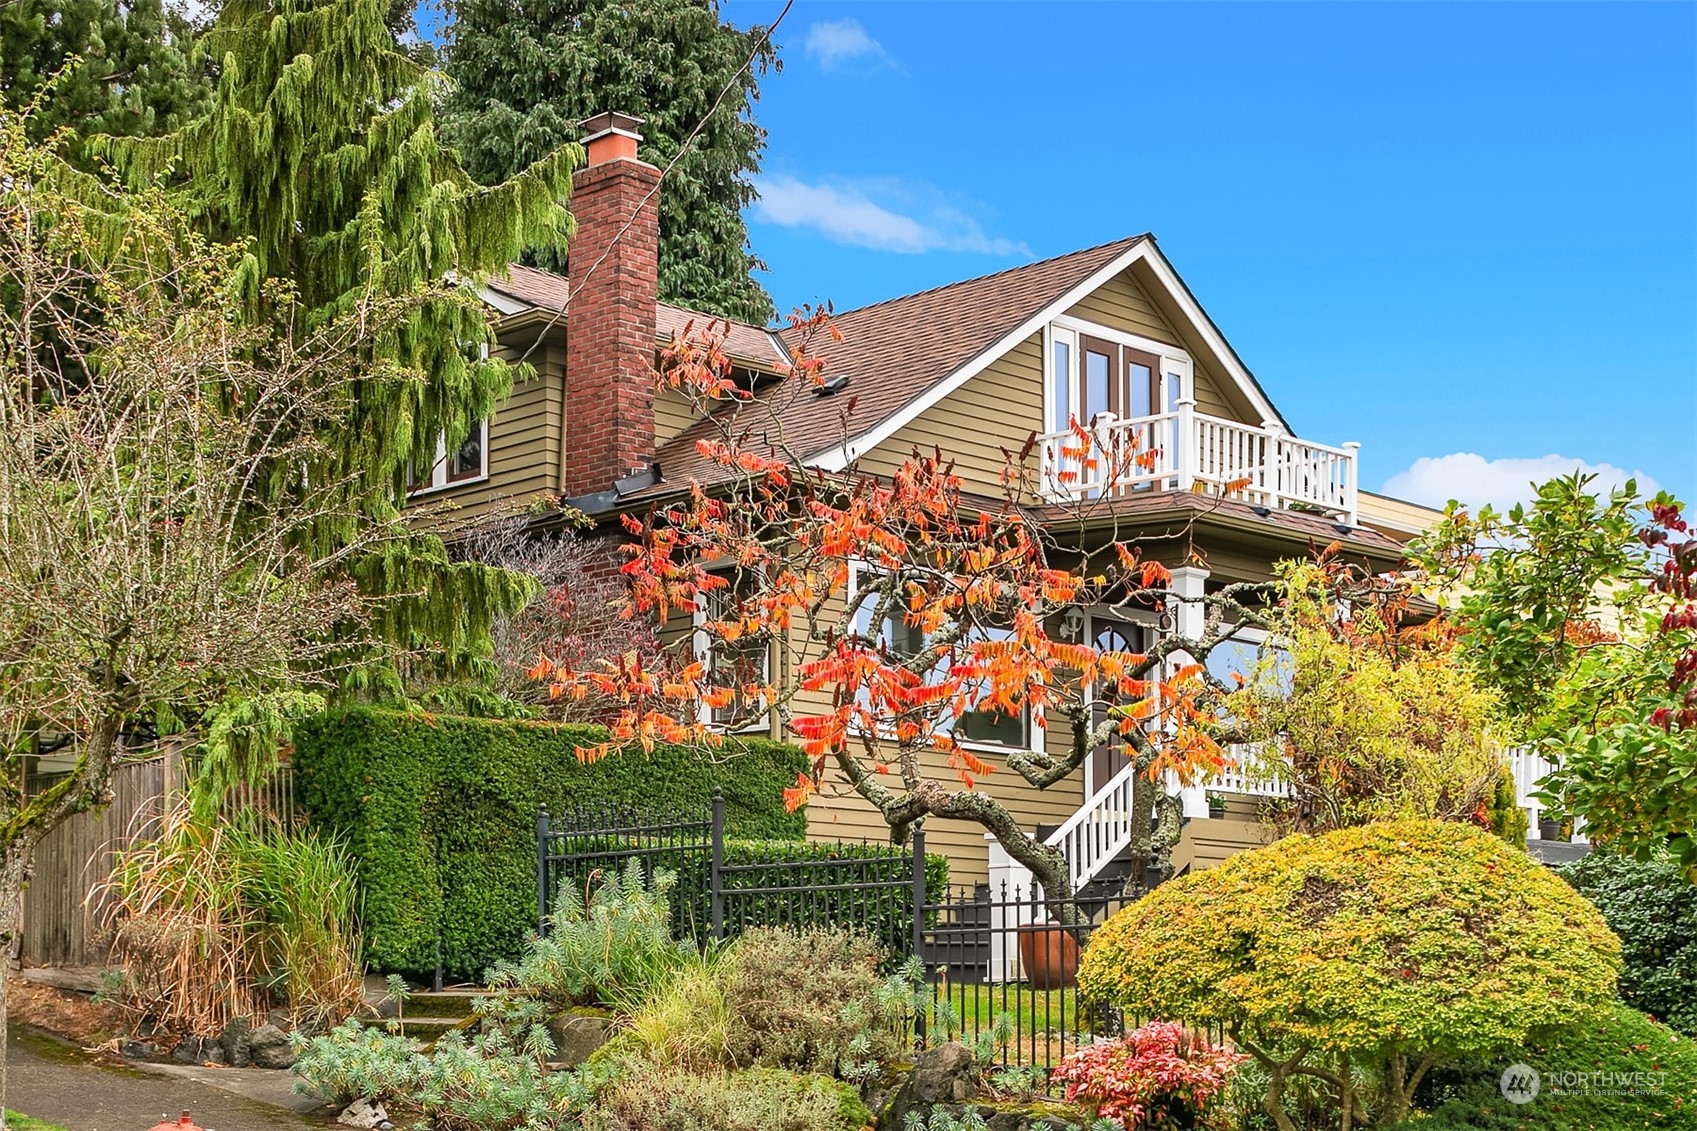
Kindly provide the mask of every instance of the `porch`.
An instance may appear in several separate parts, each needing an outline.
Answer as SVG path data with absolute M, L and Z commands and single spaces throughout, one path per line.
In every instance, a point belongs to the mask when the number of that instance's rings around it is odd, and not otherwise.
M 1227 496 L 1266 510 L 1291 510 L 1333 517 L 1353 527 L 1358 524 L 1358 442 L 1333 447 L 1295 438 L 1273 420 L 1255 426 L 1196 411 L 1194 401 L 1181 398 L 1170 412 L 1122 418 L 1107 410 L 1070 429 L 1039 436 L 1040 488 L 1050 501 L 1090 499 L 1164 490 L 1201 491 Z

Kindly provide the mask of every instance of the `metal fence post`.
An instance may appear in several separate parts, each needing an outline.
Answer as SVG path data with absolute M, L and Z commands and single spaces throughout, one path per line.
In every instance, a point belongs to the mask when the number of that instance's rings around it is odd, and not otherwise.
M 723 939 L 723 901 L 722 870 L 724 863 L 724 843 L 723 828 L 724 806 L 722 791 L 716 786 L 712 794 L 711 812 L 710 887 L 710 912 L 712 937 L 717 941 Z
M 546 934 L 548 911 L 547 857 L 550 828 L 550 819 L 545 804 L 539 807 L 536 825 L 537 849 L 537 869 L 538 935 Z
M 922 824 L 915 824 L 911 834 L 912 860 L 911 864 L 913 901 L 912 916 L 912 955 L 923 964 L 923 947 L 925 932 L 926 889 L 924 833 Z M 924 1008 L 916 1008 L 914 1026 L 916 1041 L 923 1046 L 926 1035 L 926 1018 Z M 925 980 L 922 967 L 921 985 L 928 984 Z

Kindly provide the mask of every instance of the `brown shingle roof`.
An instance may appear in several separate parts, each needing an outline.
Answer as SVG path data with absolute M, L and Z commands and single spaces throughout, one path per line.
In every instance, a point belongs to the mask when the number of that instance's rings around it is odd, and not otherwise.
M 724 350 L 735 361 L 770 373 L 788 363 L 788 356 L 779 334 L 766 328 L 664 303 L 656 303 L 657 339 L 661 342 L 671 341 L 693 323 L 696 332 L 703 331 L 710 322 L 725 333 Z M 561 275 L 513 263 L 505 276 L 492 279 L 486 284 L 492 289 L 531 306 L 550 311 L 563 311 L 569 296 L 568 280 Z
M 848 311 L 833 317 L 844 339 L 813 350 L 825 359 L 826 375 L 848 375 L 850 384 L 835 396 L 820 397 L 791 378 L 776 383 L 761 397 L 770 410 L 748 411 L 751 431 L 743 445 L 757 454 L 781 445 L 802 459 L 817 457 L 878 426 L 987 349 L 1020 324 L 1149 236 L 1145 234 Z M 718 436 L 712 421 L 700 421 L 664 446 L 656 456 L 664 477 L 662 485 L 644 494 L 654 495 L 685 486 L 693 479 L 705 482 L 720 478 L 719 469 L 696 453 L 697 440 Z

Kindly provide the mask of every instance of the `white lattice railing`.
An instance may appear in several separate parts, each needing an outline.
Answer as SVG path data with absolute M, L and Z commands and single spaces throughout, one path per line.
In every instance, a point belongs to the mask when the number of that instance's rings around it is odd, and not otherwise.
M 1266 508 L 1311 507 L 1343 518 L 1353 525 L 1357 520 L 1357 444 L 1330 447 L 1291 437 L 1276 427 L 1256 426 L 1195 412 L 1192 405 L 1182 402 L 1174 412 L 1129 418 L 1101 412 L 1085 428 L 1084 438 L 1068 430 L 1039 437 L 1040 469 L 1043 488 L 1054 499 L 1094 497 L 1160 489 L 1189 490 L 1199 485 Z

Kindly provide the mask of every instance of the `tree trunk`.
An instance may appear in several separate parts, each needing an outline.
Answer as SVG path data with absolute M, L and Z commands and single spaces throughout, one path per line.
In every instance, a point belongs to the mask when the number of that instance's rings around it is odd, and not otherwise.
M 8 1077 L 6 1063 L 9 1047 L 8 977 L 12 947 L 21 925 L 21 906 L 22 892 L 29 875 L 29 868 L 33 847 L 33 841 L 23 853 L 8 853 L 0 858 L 0 1131 L 5 1131 Z

